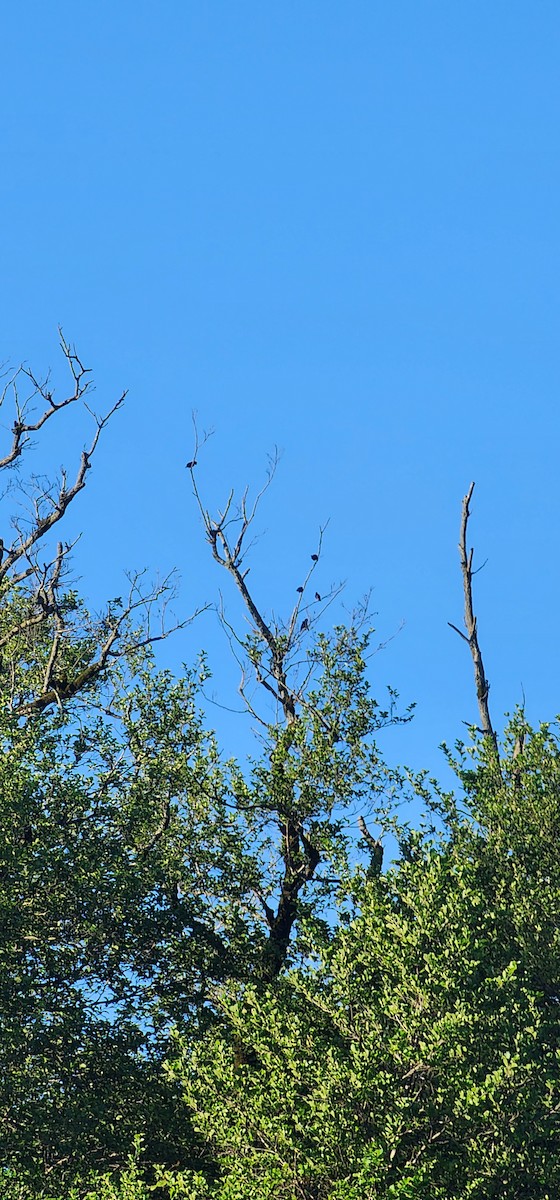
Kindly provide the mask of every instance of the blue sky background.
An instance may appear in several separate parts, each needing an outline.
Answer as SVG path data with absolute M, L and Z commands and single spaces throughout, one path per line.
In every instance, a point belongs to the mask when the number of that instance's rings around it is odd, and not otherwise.
M 0 359 L 64 376 L 55 333 L 59 322 L 95 375 L 100 411 L 127 386 L 130 397 L 106 434 L 87 488 L 69 515 L 65 536 L 85 530 L 75 558 L 83 589 L 94 605 L 123 590 L 123 567 L 181 571 L 178 615 L 228 590 L 204 543 L 184 464 L 192 456 L 191 409 L 216 433 L 201 455 L 198 480 L 210 507 L 220 506 L 231 487 L 260 486 L 274 444 L 283 452 L 276 480 L 263 506 L 251 579 L 264 609 L 288 613 L 321 525 L 329 520 L 317 586 L 345 579 L 348 608 L 371 587 L 380 639 L 397 635 L 371 665 L 375 691 L 390 683 L 418 707 L 413 725 L 386 737 L 389 757 L 441 773 L 440 740 L 454 741 L 477 716 L 470 657 L 446 621 L 462 622 L 462 591 L 456 551 L 462 495 L 476 479 L 471 532 L 483 570 L 476 580 L 476 604 L 496 726 L 525 694 L 529 719 L 552 718 L 560 709 L 558 443 L 560 276 L 560 8 L 552 2 L 405 0 L 169 2 L 24 3 L 3 10 L 0 85 L 2 323 Z M 236 676 L 215 617 L 207 615 L 162 650 L 162 662 L 178 666 L 206 647 L 220 701 L 236 706 Z M 68 412 L 45 441 L 45 467 L 76 464 L 87 429 Z M 250 746 L 246 725 L 216 709 L 212 717 L 231 750 Z

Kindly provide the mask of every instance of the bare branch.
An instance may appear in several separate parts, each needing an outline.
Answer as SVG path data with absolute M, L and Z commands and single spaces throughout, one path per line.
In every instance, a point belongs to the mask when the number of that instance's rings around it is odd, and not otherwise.
M 260 501 L 272 482 L 278 461 L 278 454 L 274 453 L 270 461 L 266 480 L 249 510 L 247 502 L 248 491 L 244 493 L 237 515 L 230 516 L 234 495 L 230 492 L 225 508 L 217 521 L 213 519 L 203 503 L 192 471 L 193 492 L 202 517 L 207 537 L 215 560 L 230 573 L 241 595 L 255 630 L 267 647 L 271 662 L 270 673 L 276 682 L 278 697 L 288 723 L 295 719 L 295 698 L 288 685 L 285 661 L 289 647 L 289 639 L 278 637 L 256 604 L 246 582 L 247 571 L 241 570 L 246 536 L 255 518 Z M 227 531 L 234 521 L 240 526 L 235 542 L 231 541 Z
M 165 627 L 165 597 L 171 591 L 170 576 L 154 588 L 145 593 L 139 586 L 140 575 L 132 577 L 128 602 L 119 614 L 107 615 L 103 622 L 107 634 L 97 650 L 96 656 L 81 669 L 68 673 L 64 667 L 56 671 L 64 632 L 64 623 L 58 606 L 55 613 L 55 625 L 49 658 L 41 691 L 30 700 L 17 703 L 13 697 L 12 709 L 16 716 L 29 715 L 33 712 L 42 711 L 52 704 L 59 706 L 77 696 L 88 686 L 99 678 L 111 660 L 129 655 L 144 647 L 165 639 L 172 633 L 189 625 L 204 609 L 197 609 L 189 618 Z M 133 613 L 140 609 L 144 612 L 145 623 L 140 631 L 125 633 Z M 159 604 L 161 625 L 155 633 L 150 626 L 150 614 L 152 607 Z
M 214 430 L 203 431 L 202 441 L 200 441 L 196 417 L 196 411 L 193 410 L 191 414 L 194 431 L 194 447 L 191 459 L 187 462 L 186 467 L 192 472 L 198 464 L 198 455 L 200 450 L 206 443 L 213 434 Z
M 470 511 L 470 503 L 475 485 L 473 481 L 463 500 L 459 548 L 465 603 L 464 617 L 467 636 L 449 622 L 451 626 L 469 645 L 474 667 L 475 681 L 481 729 L 482 733 L 491 738 L 496 755 L 498 755 L 498 742 L 491 720 L 488 701 L 489 687 L 484 668 L 481 650 L 478 639 L 477 622 L 473 607 L 472 581 L 474 549 L 467 550 L 467 534 Z
M 268 722 L 263 719 L 252 704 L 246 692 L 244 675 L 243 674 L 238 689 L 246 710 L 264 729 L 268 729 Z M 259 680 L 269 689 L 276 700 L 278 700 L 273 690 L 265 681 Z
M 299 593 L 299 598 L 292 612 L 288 627 L 288 645 L 290 646 L 295 636 L 298 618 L 305 593 L 310 580 L 317 566 L 321 554 L 323 538 L 326 526 L 320 529 L 319 536 L 318 549 L 311 559 L 311 565 L 308 570 Z
M 74 392 L 59 402 L 55 402 L 49 376 L 41 383 L 29 368 L 21 367 L 11 376 L 4 388 L 0 397 L 0 408 L 10 391 L 13 396 L 15 411 L 15 419 L 12 429 L 13 440 L 11 448 L 0 460 L 0 469 L 10 466 L 21 456 L 24 448 L 30 441 L 29 434 L 39 431 L 51 417 L 61 410 L 82 399 L 91 387 L 91 381 L 85 378 L 91 372 L 84 367 L 76 354 L 65 341 L 61 329 L 59 329 L 61 347 L 71 371 L 74 383 Z M 17 382 L 20 375 L 25 376 L 30 382 L 34 390 L 24 403 L 20 402 Z M 40 416 L 34 421 L 27 420 L 27 412 L 35 397 L 40 397 L 45 406 Z
M 75 497 L 85 486 L 87 474 L 102 431 L 124 401 L 127 392 L 123 393 L 103 418 L 94 414 L 84 398 L 92 382 L 84 378 L 89 372 L 63 338 L 62 331 L 59 331 L 63 350 L 74 380 L 74 392 L 59 403 L 55 402 L 48 380 L 40 383 L 28 368 L 20 368 L 6 386 L 0 398 L 0 407 L 4 402 L 8 389 L 12 389 L 16 413 L 11 450 L 0 460 L 0 469 L 11 466 L 29 442 L 29 434 L 40 430 L 51 417 L 79 400 L 93 417 L 96 425 L 96 431 L 88 449 L 82 452 L 74 483 L 68 488 L 65 470 L 61 471 L 61 481 L 57 496 L 50 490 L 35 491 L 33 505 L 34 513 L 29 530 L 25 532 L 16 526 L 18 536 L 9 548 L 1 540 L 0 545 L 0 582 L 10 573 L 11 582 L 20 582 L 31 574 L 28 566 L 22 573 L 15 575 L 11 569 L 22 558 L 29 559 L 30 552 L 63 517 Z M 28 378 L 35 391 L 22 406 L 19 397 L 16 379 L 20 373 Z M 38 394 L 47 406 L 36 421 L 26 420 L 27 408 Z
M 69 483 L 66 471 L 62 467 L 57 485 L 53 488 L 39 476 L 31 475 L 16 486 L 26 499 L 27 511 L 11 519 L 15 533 L 10 542 L 0 536 L 0 591 L 4 595 L 17 597 L 17 605 L 4 608 L 4 625 L 0 637 L 0 649 L 13 648 L 2 665 L 9 674 L 9 689 L 12 711 L 19 714 L 43 708 L 50 703 L 60 704 L 75 694 L 103 669 L 121 632 L 112 626 L 104 638 L 96 661 L 81 662 L 67 652 L 71 644 L 76 642 L 76 629 L 67 614 L 72 610 L 60 599 L 67 558 L 75 544 L 59 542 L 55 556 L 46 562 L 39 562 L 39 552 L 53 529 L 64 517 L 70 505 L 84 487 L 101 434 L 124 400 L 124 392 L 104 415 L 97 415 L 86 400 L 93 386 L 89 370 L 59 329 L 61 348 L 72 379 L 72 387 L 62 400 L 56 400 L 49 376 L 40 379 L 28 367 L 21 367 L 7 379 L 0 395 L 0 409 L 9 402 L 13 405 L 12 445 L 0 459 L 0 470 L 13 468 L 31 444 L 33 435 L 39 433 L 50 419 L 79 401 L 94 420 L 95 429 L 88 446 L 82 451 L 73 482 Z M 19 683 L 17 639 L 23 637 L 23 647 L 34 639 L 40 650 L 42 681 L 31 684 L 31 673 L 24 670 Z M 20 388 L 22 380 L 31 385 L 30 393 L 22 398 Z M 123 617 L 129 615 L 137 605 L 131 602 Z M 30 698 L 29 692 L 38 686 L 38 693 Z M 148 634 L 150 641 L 162 636 Z M 16 590 L 26 583 L 25 590 Z

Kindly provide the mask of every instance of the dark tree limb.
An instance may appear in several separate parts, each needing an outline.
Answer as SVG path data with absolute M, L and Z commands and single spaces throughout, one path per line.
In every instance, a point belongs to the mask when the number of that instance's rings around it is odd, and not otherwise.
M 289 949 L 293 928 L 298 915 L 298 899 L 301 891 L 313 878 L 320 859 L 320 852 L 311 844 L 304 831 L 301 822 L 290 820 L 278 823 L 282 839 L 282 854 L 284 861 L 284 869 L 276 914 L 268 906 L 267 919 L 269 930 L 267 954 L 262 976 L 266 982 L 270 982 L 278 976 L 284 965 Z
M 459 549 L 465 601 L 464 616 L 466 635 L 449 621 L 448 625 L 468 643 L 473 662 L 481 733 L 491 739 L 497 757 L 498 754 L 498 740 L 491 721 L 488 699 L 489 688 L 478 638 L 477 619 L 474 613 L 473 602 L 472 581 L 474 573 L 473 566 L 474 549 L 467 549 L 467 534 L 470 511 L 470 505 L 475 485 L 473 481 L 463 500 L 462 509 Z
M 361 833 L 368 846 L 370 857 L 370 865 L 368 869 L 368 877 L 377 877 L 381 874 L 383 859 L 383 846 L 380 840 L 376 839 L 369 830 L 363 817 L 359 815 L 357 821 Z

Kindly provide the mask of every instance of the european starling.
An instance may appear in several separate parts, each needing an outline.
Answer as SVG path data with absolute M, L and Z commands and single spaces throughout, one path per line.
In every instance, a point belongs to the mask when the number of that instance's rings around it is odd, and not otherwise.
M 304 590 L 305 589 L 301 586 L 297 588 L 297 592 L 301 594 L 302 594 Z
M 301 624 L 300 628 L 300 632 L 307 630 L 309 626 L 309 622 L 307 618 L 304 618 L 304 619 Z
M 311 556 L 312 561 L 317 562 L 319 557 L 318 555 L 314 553 Z
M 189 460 L 191 461 L 187 462 L 186 467 L 187 469 L 191 469 L 195 467 L 197 465 L 197 461 L 195 460 Z

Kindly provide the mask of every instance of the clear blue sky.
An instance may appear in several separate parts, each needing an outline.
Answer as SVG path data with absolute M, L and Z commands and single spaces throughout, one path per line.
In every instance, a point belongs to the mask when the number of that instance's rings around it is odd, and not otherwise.
M 461 499 L 472 478 L 477 482 L 471 532 L 484 570 L 477 578 L 477 606 L 495 723 L 525 695 L 530 719 L 552 718 L 560 708 L 559 562 L 560 80 L 560 9 L 557 3 L 339 0 L 171 2 L 27 3 L 5 6 L 2 19 L 0 240 L 2 288 L 1 359 L 58 369 L 57 323 L 95 372 L 100 410 L 128 386 L 129 400 L 108 431 L 86 492 L 75 505 L 66 533 L 85 530 L 76 558 L 84 590 L 94 603 L 122 591 L 122 567 L 182 572 L 178 611 L 183 615 L 225 586 L 203 541 L 184 466 L 191 453 L 190 410 L 216 431 L 200 462 L 199 481 L 210 506 L 220 505 L 231 486 L 260 485 L 272 446 L 283 451 L 276 481 L 263 510 L 252 578 L 263 607 L 287 612 L 322 523 L 329 519 L 319 587 L 344 578 L 348 606 L 371 586 L 380 638 L 403 628 L 371 667 L 376 690 L 390 682 L 419 706 L 414 726 L 389 738 L 391 757 L 439 770 L 438 742 L 454 740 L 477 715 L 468 651 L 446 624 L 462 620 L 462 596 L 456 549 Z M 178 665 L 206 645 L 222 701 L 235 704 L 234 675 L 224 665 L 227 649 L 214 619 L 208 616 L 166 647 L 164 660 Z M 60 421 L 50 463 L 75 462 L 85 428 Z

